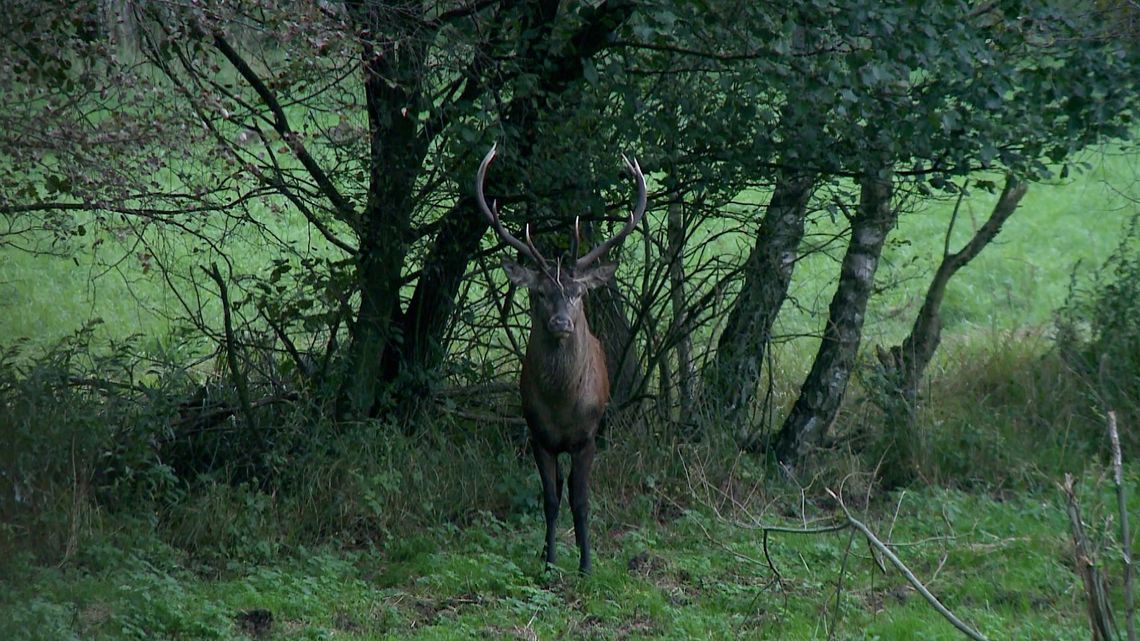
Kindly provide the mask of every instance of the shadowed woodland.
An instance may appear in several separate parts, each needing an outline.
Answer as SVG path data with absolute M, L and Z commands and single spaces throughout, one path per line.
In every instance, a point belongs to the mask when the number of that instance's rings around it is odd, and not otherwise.
M 8 319 L 0 346 L 0 537 L 13 629 L 32 638 L 309 638 L 296 621 L 330 620 L 334 638 L 450 637 L 665 638 L 678 620 L 693 634 L 723 634 L 701 616 L 756 626 L 754 637 L 851 638 L 892 606 L 865 583 L 894 563 L 916 610 L 949 557 L 992 544 L 1060 564 L 1078 604 L 1042 590 L 976 597 L 947 578 L 974 623 L 931 613 L 948 630 L 1002 632 L 1006 606 L 1051 612 L 1029 635 L 1091 624 L 1094 639 L 1133 638 L 1130 573 L 1098 569 L 1130 556 L 1127 495 L 1106 496 L 1135 479 L 1140 407 L 1140 216 L 1134 138 L 1140 94 L 1140 10 L 1126 2 L 760 3 L 659 0 L 578 2 L 37 2 L 17 0 L 4 13 L 0 80 L 0 308 Z M 600 420 L 591 517 L 574 509 L 574 526 L 593 531 L 602 576 L 581 579 L 540 567 L 540 489 L 518 385 L 543 278 L 571 288 L 602 348 L 610 400 Z M 69 593 L 101 572 L 149 572 L 167 562 L 190 569 L 191 602 L 212 606 L 132 619 L 125 613 L 162 610 Z M 272 564 L 290 581 L 323 576 L 319 593 L 393 604 L 387 614 L 337 614 L 318 598 L 302 610 L 205 595 L 257 584 Z M 953 512 L 990 515 L 987 500 L 1027 519 L 1044 500 L 1048 535 L 1012 534 L 982 544 L 953 528 Z M 890 540 L 909 493 L 917 497 L 915 538 L 955 542 L 911 573 Z M 593 598 L 647 583 L 663 602 L 609 614 Z M 745 577 L 701 557 L 730 549 L 756 573 Z M 574 557 L 554 518 L 546 536 L 547 559 Z M 839 573 L 800 584 L 785 576 L 791 563 Z M 137 593 L 176 603 L 183 579 Z M 861 570 L 849 569 L 855 536 L 869 541 Z M 769 536 L 798 551 L 800 561 L 769 550 Z M 67 597 L 36 601 L 16 585 Z M 496 163 L 478 183 L 477 171 L 490 148 Z M 550 607 L 570 617 L 531 624 Z M 765 618 L 783 597 L 784 624 Z M 1108 421 L 1118 424 L 1114 467 Z M 389 602 L 371 590 L 407 590 Z M 818 548 L 838 532 L 846 547 Z M 472 630 L 445 628 L 475 616 Z

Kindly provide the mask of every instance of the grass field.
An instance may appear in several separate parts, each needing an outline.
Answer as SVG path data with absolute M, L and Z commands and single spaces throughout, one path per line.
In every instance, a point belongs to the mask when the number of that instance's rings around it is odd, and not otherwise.
M 1009 220 L 994 242 L 952 279 L 942 310 L 944 332 L 950 336 L 1022 329 L 1047 324 L 1066 297 L 1073 269 L 1079 266 L 1086 271 L 1099 265 L 1117 245 L 1128 218 L 1135 214 L 1140 167 L 1136 156 L 1108 150 L 1089 153 L 1090 170 L 1064 179 L 1031 185 L 1017 212 Z M 932 257 L 940 256 L 953 202 L 940 202 L 901 216 L 895 237 L 906 243 L 887 243 L 876 282 L 889 288 L 870 302 L 866 339 L 873 341 L 880 337 L 897 339 L 909 329 L 933 272 Z M 950 249 L 957 252 L 989 215 L 998 196 L 975 188 L 962 204 Z M 805 286 L 822 280 L 809 268 Z M 1000 190 L 1001 177 L 994 177 Z
M 953 279 L 942 311 L 948 335 L 1046 324 L 1063 301 L 1074 265 L 1095 266 L 1115 247 L 1120 231 L 1135 207 L 1139 157 L 1107 148 L 1086 154 L 1091 170 L 1048 184 L 1034 184 L 996 242 Z M 66 257 L 40 256 L 0 246 L 0 335 L 46 345 L 73 332 L 95 318 L 104 321 L 99 335 L 119 339 L 138 332 L 157 337 L 170 333 L 169 310 L 176 310 L 177 300 L 140 249 L 106 242 L 97 253 L 80 248 Z M 940 253 L 953 202 L 933 202 L 901 217 L 895 237 L 906 241 L 887 245 L 877 281 L 887 288 L 871 302 L 866 329 L 867 340 L 898 339 L 908 330 L 935 265 L 930 261 Z M 791 292 L 807 310 L 784 309 L 780 327 L 794 335 L 818 326 L 830 298 L 835 269 L 834 258 L 818 255 L 801 260 Z M 957 249 L 987 216 L 997 196 L 975 189 L 963 203 L 952 248 Z M 252 232 L 242 236 L 249 244 L 235 254 L 240 268 L 267 270 L 272 257 Z M 273 233 L 295 244 L 305 245 L 310 235 L 301 216 L 274 215 Z M 203 259 L 189 258 L 181 251 L 182 271 L 193 270 Z
M 537 515 L 498 518 L 482 512 L 466 523 L 395 536 L 378 549 L 302 548 L 268 559 L 205 564 L 152 540 L 113 536 L 85 550 L 63 568 L 17 565 L 0 600 L 0 634 L 7 639 L 434 639 L 962 639 L 892 567 L 881 573 L 863 540 L 847 531 L 827 534 L 770 534 L 767 559 L 756 522 L 802 528 L 798 519 L 731 511 L 722 517 L 710 505 L 651 510 L 639 517 L 636 504 L 594 519 L 597 555 L 595 575 L 583 579 L 576 575 L 571 533 L 561 535 L 559 571 L 542 572 L 537 547 L 541 537 Z M 950 610 L 991 639 L 1088 639 L 1079 580 L 1073 572 L 1064 511 L 1052 497 L 983 495 L 928 489 L 886 496 L 867 507 L 867 521 Z M 1086 506 L 1110 501 L 1108 492 L 1086 496 Z M 1118 571 L 1116 562 L 1107 562 L 1109 575 Z

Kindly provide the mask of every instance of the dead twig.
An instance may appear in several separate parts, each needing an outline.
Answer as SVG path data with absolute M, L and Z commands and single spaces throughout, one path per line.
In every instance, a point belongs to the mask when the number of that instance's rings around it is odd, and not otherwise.
M 213 280 L 218 287 L 220 300 L 222 305 L 226 350 L 226 359 L 233 383 L 237 392 L 241 411 L 248 425 L 253 428 L 257 427 L 256 419 L 250 399 L 248 383 L 239 363 L 238 347 L 233 326 L 232 309 L 227 285 L 216 263 L 211 263 L 210 269 L 202 268 L 205 273 Z
M 864 524 L 852 515 L 841 498 L 828 488 L 827 493 L 835 499 L 843 510 L 848 524 L 856 529 L 865 537 L 869 544 L 891 563 L 939 614 L 945 618 L 956 628 L 968 637 L 977 641 L 986 641 L 986 637 L 963 622 L 939 601 L 898 557 Z
M 523 417 L 470 411 L 456 408 L 451 408 L 439 403 L 436 407 L 446 413 L 461 419 L 475 421 L 481 423 L 499 423 L 513 425 L 526 425 L 526 421 Z
M 854 543 L 855 532 L 851 529 L 843 556 L 839 573 L 836 580 L 835 603 L 832 619 L 828 632 L 828 637 L 829 641 L 835 638 L 835 634 L 838 626 L 841 613 L 843 586 L 843 579 L 846 573 L 848 561 L 851 555 L 851 550 Z
M 1123 477 L 1121 448 L 1115 411 L 1108 411 L 1107 416 L 1107 423 L 1112 451 L 1113 476 L 1117 498 L 1120 523 L 1123 575 L 1124 607 L 1127 636 L 1129 641 L 1137 641 L 1135 622 L 1135 606 L 1133 594 L 1133 566 L 1131 554 L 1131 537 L 1128 518 L 1126 488 Z
M 184 416 L 176 420 L 172 421 L 171 425 L 175 432 L 192 425 L 200 426 L 192 431 L 196 433 L 202 433 L 214 431 L 214 426 L 242 410 L 241 406 L 219 405 L 208 409 L 189 406 L 184 408 Z M 278 395 L 269 396 L 250 401 L 248 406 L 251 410 L 278 403 L 295 402 L 301 399 L 300 393 L 294 391 Z M 200 409 L 197 414 L 193 412 Z
M 1084 531 L 1079 504 L 1075 491 L 1076 482 L 1073 476 L 1067 473 L 1060 488 L 1066 497 L 1066 509 L 1069 517 L 1077 572 L 1082 580 L 1087 601 L 1087 610 L 1093 641 L 1114 641 L 1116 637 L 1116 630 L 1106 592 L 1104 579 L 1096 563 L 1092 552 L 1088 549 L 1088 541 Z

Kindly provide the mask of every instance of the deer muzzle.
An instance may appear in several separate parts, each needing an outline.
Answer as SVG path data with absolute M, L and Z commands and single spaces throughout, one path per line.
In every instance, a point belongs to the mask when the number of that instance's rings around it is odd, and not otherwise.
M 568 336 L 572 333 L 574 328 L 572 320 L 568 314 L 564 315 L 559 314 L 551 316 L 547 323 L 547 328 L 549 332 L 559 338 L 564 338 Z

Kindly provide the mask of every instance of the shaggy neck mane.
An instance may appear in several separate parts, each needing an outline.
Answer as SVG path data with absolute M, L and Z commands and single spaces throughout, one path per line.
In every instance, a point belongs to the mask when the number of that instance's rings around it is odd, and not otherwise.
M 588 341 L 590 334 L 584 318 L 575 321 L 575 331 L 563 340 L 558 340 L 547 335 L 543 329 L 537 327 L 532 330 L 532 341 L 537 344 L 529 351 L 534 369 L 543 387 L 553 390 L 563 390 L 579 385 L 590 364 L 589 359 L 590 355 Z

